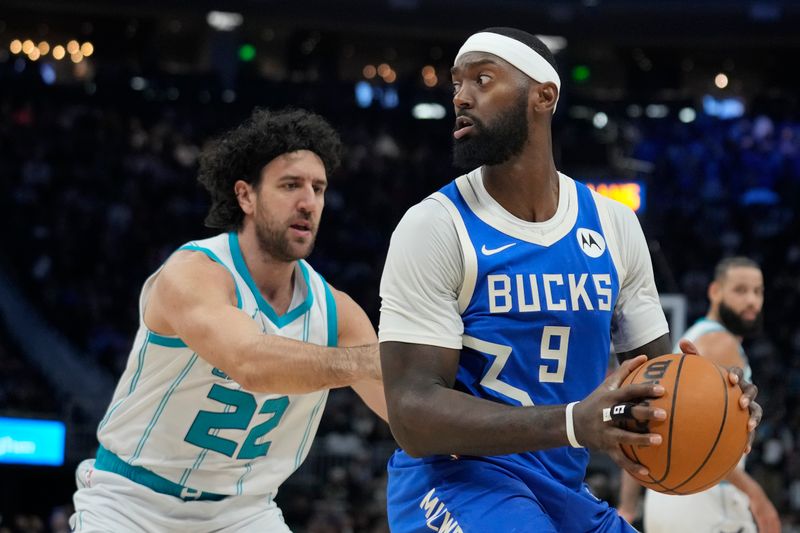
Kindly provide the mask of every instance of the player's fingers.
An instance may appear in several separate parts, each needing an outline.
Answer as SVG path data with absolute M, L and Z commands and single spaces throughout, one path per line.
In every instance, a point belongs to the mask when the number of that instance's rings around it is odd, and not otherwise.
M 740 381 L 740 387 L 742 391 L 742 395 L 739 402 L 742 408 L 747 408 L 753 403 L 755 403 L 754 400 L 758 393 L 758 387 L 750 382 Z
M 730 382 L 734 385 L 744 382 L 743 377 L 743 370 L 738 367 L 729 367 L 728 370 L 728 377 Z
M 681 339 L 679 343 L 679 347 L 682 353 L 686 354 L 695 355 L 699 355 L 699 352 L 695 344 L 687 339 Z
M 635 446 L 659 446 L 662 442 L 662 436 L 656 433 L 638 433 L 614 427 L 608 429 L 611 437 L 615 442 Z
M 659 384 L 645 383 L 640 383 L 638 384 L 630 384 L 625 386 L 614 392 L 613 397 L 616 402 L 622 402 L 641 399 L 642 398 L 657 398 L 661 396 L 666 392 L 663 386 Z
M 659 407 L 652 407 L 644 403 L 623 402 L 616 404 L 609 408 L 603 409 L 603 420 L 606 421 L 612 420 L 616 422 L 633 421 L 641 422 L 658 421 L 666 419 L 667 415 L 666 411 Z
M 631 359 L 624 361 L 617 370 L 610 375 L 606 380 L 606 387 L 610 390 L 617 390 L 626 377 L 642 364 L 647 361 L 647 355 L 640 355 Z
M 664 409 L 642 405 L 636 405 L 631 409 L 631 413 L 634 418 L 639 421 L 644 422 L 652 420 L 659 421 L 664 421 L 667 417 L 667 413 Z
M 753 432 L 758 425 L 759 425 L 763 415 L 763 410 L 758 402 L 753 401 L 749 406 L 750 410 L 750 418 L 748 422 L 748 431 Z
M 615 446 L 614 449 L 608 451 L 608 455 L 615 461 L 618 466 L 634 475 L 645 476 L 649 474 L 649 470 L 644 465 L 635 462 L 631 460 L 622 452 L 618 446 Z

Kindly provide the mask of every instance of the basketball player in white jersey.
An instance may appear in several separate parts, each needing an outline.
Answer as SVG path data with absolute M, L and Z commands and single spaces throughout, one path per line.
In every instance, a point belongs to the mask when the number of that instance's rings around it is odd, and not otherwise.
M 289 532 L 273 499 L 281 483 L 300 466 L 309 451 L 330 388 L 350 386 L 384 419 L 386 414 L 375 333 L 365 313 L 349 296 L 332 288 L 304 259 L 312 250 L 324 204 L 327 176 L 339 165 L 340 137 L 320 116 L 301 110 L 274 112 L 258 110 L 244 124 L 211 144 L 201 159 L 199 181 L 209 190 L 213 204 L 205 223 L 226 232 L 181 246 L 144 284 L 140 301 L 141 320 L 128 363 L 97 433 L 100 446 L 95 460 L 80 465 L 72 526 L 75 531 L 186 531 Z
M 778 533 L 782 530 L 778 513 L 757 481 L 746 473 L 743 460 L 724 481 L 708 490 L 695 494 L 683 496 L 667 495 L 650 490 L 646 491 L 644 506 L 644 528 L 646 533 L 672 533 L 678 531 L 705 533 Z M 764 285 L 762 273 L 757 263 L 745 257 L 724 258 L 716 267 L 713 282 L 708 286 L 709 312 L 685 332 L 682 338 L 694 343 L 700 354 L 725 367 L 742 367 L 746 379 L 751 380 L 751 372 L 741 343 L 744 337 L 759 332 L 761 328 Z M 623 473 L 620 513 L 632 517 L 635 512 L 641 489 L 632 477 Z

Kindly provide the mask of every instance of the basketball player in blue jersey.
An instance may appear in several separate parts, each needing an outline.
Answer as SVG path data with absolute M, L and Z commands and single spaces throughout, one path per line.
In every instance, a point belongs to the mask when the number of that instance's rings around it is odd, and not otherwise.
M 673 496 L 647 490 L 644 507 L 644 524 L 646 533 L 671 533 L 677 531 L 690 531 L 700 533 L 739 532 L 744 533 L 778 533 L 782 530 L 778 513 L 757 481 L 747 474 L 742 461 L 723 482 L 703 492 L 685 496 Z M 742 367 L 746 379 L 750 379 L 750 368 L 741 343 L 744 337 L 756 334 L 761 330 L 764 295 L 763 276 L 759 265 L 747 257 L 730 257 L 722 260 L 715 268 L 714 278 L 708 288 L 709 307 L 707 315 L 699 320 L 683 334 L 682 338 L 692 341 L 702 355 L 725 367 Z M 632 519 L 636 513 L 641 488 L 631 476 L 623 473 L 619 510 L 621 514 Z
M 145 282 L 140 299 L 141 321 L 129 360 L 98 431 L 99 449 L 96 458 L 80 466 L 72 526 L 75 531 L 176 531 L 289 532 L 273 499 L 281 483 L 300 466 L 310 449 L 330 388 L 351 386 L 378 415 L 386 418 L 376 334 L 364 312 L 349 296 L 333 288 L 303 259 L 310 254 L 320 222 L 329 174 L 339 165 L 340 138 L 320 116 L 300 110 L 276 112 L 256 111 L 247 122 L 210 145 L 201 160 L 199 180 L 211 193 L 212 205 L 206 224 L 224 233 L 183 245 Z
M 456 56 L 452 72 L 456 120 L 454 134 L 454 163 L 471 170 L 409 210 L 394 231 L 381 283 L 382 304 L 379 337 L 390 424 L 400 447 L 389 463 L 388 514 L 392 532 L 536 532 L 633 531 L 614 509 L 594 497 L 583 483 L 589 448 L 606 452 L 623 468 L 645 473 L 645 468 L 623 457 L 617 444 L 659 445 L 660 436 L 623 431 L 611 422 L 612 406 L 664 394 L 657 383 L 619 387 L 624 378 L 647 358 L 670 352 L 667 324 L 659 304 L 646 242 L 634 213 L 620 204 L 599 196 L 556 170 L 553 158 L 550 125 L 561 87 L 552 54 L 535 36 L 512 28 L 490 28 L 469 37 Z M 641 421 L 666 418 L 664 411 L 637 404 L 631 414 Z M 624 363 L 606 378 L 610 340 Z M 761 409 L 752 401 L 756 389 L 745 384 L 745 394 L 757 420 Z

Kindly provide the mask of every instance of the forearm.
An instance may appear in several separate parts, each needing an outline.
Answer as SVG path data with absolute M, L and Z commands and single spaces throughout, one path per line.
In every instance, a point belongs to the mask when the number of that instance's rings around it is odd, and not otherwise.
M 726 480 L 728 481 L 744 493 L 750 498 L 766 497 L 763 490 L 753 478 L 743 470 L 736 468 L 727 476 Z
M 393 407 L 390 403 L 389 416 L 393 432 L 401 447 L 412 456 L 423 456 L 439 454 L 478 455 L 502 455 L 563 446 L 568 444 L 565 427 L 565 405 L 550 406 L 518 407 L 501 404 L 462 393 L 444 386 L 427 387 L 424 395 L 410 388 L 400 395 L 401 399 Z
M 343 387 L 367 379 L 380 379 L 378 364 L 378 344 L 341 348 L 332 348 L 298 341 L 274 335 L 261 335 L 253 340 L 250 348 L 246 348 L 241 352 L 235 372 L 241 385 L 252 392 L 267 392 L 279 394 L 300 394 L 325 389 Z
M 622 469 L 620 480 L 620 488 L 618 508 L 628 513 L 632 516 L 636 514 L 642 490 L 641 485 L 627 472 Z

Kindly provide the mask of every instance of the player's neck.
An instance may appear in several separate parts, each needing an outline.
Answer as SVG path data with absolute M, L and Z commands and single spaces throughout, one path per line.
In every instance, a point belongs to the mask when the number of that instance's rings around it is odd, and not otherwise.
M 289 262 L 278 260 L 262 250 L 258 243 L 254 230 L 249 226 L 239 232 L 239 241 L 241 252 L 247 268 L 252 278 L 261 294 L 279 316 L 287 311 L 291 303 L 294 287 L 293 283 L 296 261 Z
M 557 211 L 559 198 L 559 176 L 553 160 L 549 136 L 545 139 L 530 139 L 521 154 L 501 164 L 483 167 L 483 182 L 489 194 L 509 212 L 519 219 L 531 222 L 542 222 L 551 219 Z

